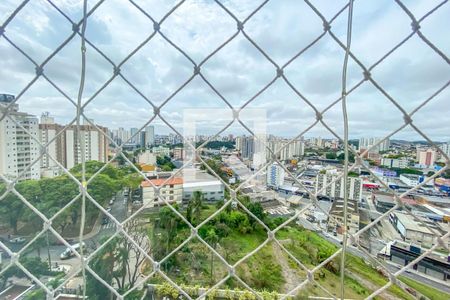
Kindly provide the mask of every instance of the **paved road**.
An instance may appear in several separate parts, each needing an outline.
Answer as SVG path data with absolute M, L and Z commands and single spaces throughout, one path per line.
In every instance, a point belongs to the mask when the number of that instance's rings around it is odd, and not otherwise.
M 110 210 L 111 215 L 121 222 L 125 220 L 127 216 L 127 205 L 124 201 L 124 197 L 122 192 L 118 192 L 115 197 L 114 203 L 111 206 L 111 212 Z M 91 238 L 87 239 L 88 243 L 91 242 L 98 245 L 98 244 L 105 236 L 109 236 L 113 234 L 116 229 L 115 223 L 110 219 L 107 224 L 101 224 L 99 232 Z
M 63 260 L 60 259 L 60 254 L 65 251 L 66 247 L 65 245 L 50 245 L 50 247 L 43 246 L 40 250 L 40 256 L 44 261 L 48 260 L 49 253 L 53 265 L 56 261 L 59 264 L 69 265 L 75 267 L 79 265 L 79 260 L 75 257 L 69 259 Z M 111 220 L 108 224 L 100 225 L 99 231 L 92 237 L 86 240 L 88 251 L 92 251 L 104 236 L 108 236 L 113 234 L 115 230 L 115 225 Z M 111 213 L 117 220 L 121 221 L 125 220 L 127 211 L 127 206 L 124 202 L 124 197 L 121 191 L 116 194 L 114 203 L 111 206 Z M 25 244 L 14 244 L 4 241 L 5 245 L 10 249 L 15 252 L 19 251 Z M 30 257 L 38 256 L 38 250 L 33 250 L 26 255 Z M 9 263 L 9 257 L 3 257 L 2 259 L 5 264 Z M 71 241 L 70 244 L 75 244 L 77 241 Z

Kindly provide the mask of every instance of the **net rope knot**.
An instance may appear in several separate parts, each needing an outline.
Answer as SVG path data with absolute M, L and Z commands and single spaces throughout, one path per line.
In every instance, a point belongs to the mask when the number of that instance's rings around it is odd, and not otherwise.
M 120 75 L 121 69 L 119 67 L 115 66 L 113 68 L 113 72 L 114 76 L 116 76 Z
M 35 68 L 35 72 L 37 76 L 39 76 L 43 75 L 43 71 L 44 71 L 42 66 L 36 66 Z
M 276 70 L 277 77 L 282 77 L 284 73 L 283 69 L 278 67 Z
M 414 19 L 411 23 L 411 27 L 413 31 L 414 32 L 415 32 L 419 31 L 421 27 L 419 23 L 420 22 L 418 22 L 415 20 Z
M 241 21 L 237 21 L 237 29 L 238 31 L 242 31 L 244 29 L 244 25 Z
M 316 111 L 316 120 L 320 122 L 320 120 L 321 122 L 323 118 L 323 114 L 318 111 Z
M 406 115 L 403 116 L 403 118 L 406 125 L 407 123 L 407 125 L 412 123 L 413 121 L 411 117 L 412 116 Z

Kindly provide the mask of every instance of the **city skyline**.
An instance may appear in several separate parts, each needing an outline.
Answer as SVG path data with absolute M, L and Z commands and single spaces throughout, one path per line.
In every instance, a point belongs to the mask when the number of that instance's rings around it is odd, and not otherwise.
M 126 131 L 131 138 L 132 131 L 136 130 L 140 132 L 135 138 L 137 138 L 139 134 L 145 133 L 147 127 L 153 127 L 154 132 L 153 136 L 168 136 L 173 135 L 178 136 L 175 131 L 167 131 L 165 126 L 159 126 L 151 123 L 143 128 L 119 126 L 120 127 L 109 127 L 99 123 L 94 118 L 89 120 L 98 126 L 107 128 L 110 133 L 113 133 L 113 131 L 122 129 Z M 39 124 L 42 124 L 41 119 L 46 116 L 55 120 L 57 124 L 67 125 L 59 121 L 58 118 L 49 111 L 44 111 L 38 115 L 32 114 L 21 109 L 21 111 L 29 114 L 39 120 Z M 301 137 L 306 139 L 319 138 L 326 140 L 335 140 L 337 137 L 330 135 L 312 135 L 311 133 L 307 133 Z M 242 136 L 250 136 L 249 132 L 242 128 L 242 131 L 236 131 L 225 134 L 220 134 L 216 137 L 223 137 L 231 135 L 235 137 Z M 367 134 L 360 137 L 354 136 L 350 136 L 348 139 L 354 141 L 368 138 L 375 139 L 381 139 L 385 137 L 367 135 Z M 391 141 L 400 141 L 422 143 L 428 143 L 425 139 L 420 139 L 416 140 L 412 139 L 402 139 L 388 139 Z M 279 138 L 290 139 L 298 137 L 296 136 L 276 135 L 268 132 L 267 137 L 273 136 Z M 447 139 L 433 140 L 433 142 L 446 144 L 450 142 L 450 135 Z M 216 135 L 216 133 L 205 133 L 199 132 L 196 136 L 208 136 L 210 137 Z M 134 139 L 129 140 L 133 142 Z M 83 121 L 87 124 L 87 121 Z

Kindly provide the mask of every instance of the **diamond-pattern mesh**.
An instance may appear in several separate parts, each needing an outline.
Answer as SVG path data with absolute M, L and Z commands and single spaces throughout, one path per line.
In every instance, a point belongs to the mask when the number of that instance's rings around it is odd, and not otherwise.
M 442 59 L 443 64 L 450 64 L 449 57 L 421 32 L 421 23 L 447 3 L 443 1 L 420 18 L 415 17 L 401 0 L 395 1 L 411 21 L 411 32 L 370 66 L 365 66 L 351 48 L 353 0 L 344 6 L 332 18 L 327 19 L 317 7 L 308 0 L 304 1 L 311 10 L 323 22 L 323 32 L 281 66 L 277 64 L 271 57 L 246 31 L 246 23 L 270 1 L 264 1 L 244 19 L 238 18 L 227 6 L 226 2 L 216 1 L 217 7 L 224 11 L 236 24 L 235 32 L 224 39 L 222 43 L 201 61 L 197 62 L 180 46 L 170 39 L 163 31 L 167 20 L 186 1 L 180 1 L 158 21 L 135 1 L 129 0 L 128 5 L 133 6 L 153 24 L 153 32 L 117 64 L 84 35 L 90 17 L 106 1 L 100 0 L 88 10 L 87 0 L 83 1 L 83 17 L 79 20 L 74 20 L 59 7 L 57 1 L 47 0 L 48 4 L 60 13 L 72 27 L 72 33 L 40 64 L 22 49 L 8 33 L 8 25 L 30 1 L 26 0 L 17 6 L 13 13 L 0 26 L 0 38 L 16 49 L 18 55 L 22 55 L 35 66 L 35 75 L 2 114 L 1 119 L 7 118 L 31 137 L 41 148 L 40 154 L 14 181 L 0 174 L 1 180 L 6 183 L 7 190 L 0 198 L 2 202 L 10 192 L 15 195 L 44 222 L 43 230 L 18 251 L 14 252 L 0 241 L 0 245 L 11 256 L 10 265 L 2 269 L 1 274 L 14 264 L 46 292 L 48 299 L 53 299 L 67 282 L 81 273 L 84 280 L 84 295 L 87 275 L 102 283 L 119 299 L 125 298 L 141 285 L 136 285 L 121 293 L 93 270 L 89 263 L 96 255 L 101 254 L 108 244 L 118 238 L 126 239 L 149 264 L 152 269 L 144 278 L 143 282 L 155 275 L 161 276 L 187 298 L 192 299 L 185 287 L 178 284 L 165 273 L 162 265 L 195 238 L 207 248 L 227 270 L 227 275 L 200 294 L 199 298 L 205 297 L 231 278 L 259 298 L 263 297 L 239 277 L 236 271 L 240 264 L 249 259 L 270 243 L 276 244 L 306 275 L 305 280 L 281 297 L 283 299 L 295 294 L 310 283 L 314 283 L 330 298 L 336 297 L 316 280 L 315 273 L 336 258 L 340 258 L 341 270 L 341 293 L 339 297 L 344 298 L 345 255 L 349 246 L 355 246 L 366 254 L 369 261 L 385 266 L 359 244 L 360 237 L 395 210 L 405 206 L 400 199 L 423 186 L 449 169 L 449 158 L 413 121 L 413 116 L 449 86 L 449 80 L 413 110 L 407 111 L 371 76 L 371 72 L 411 38 L 417 36 Z M 348 180 L 346 174 L 356 168 L 364 169 L 377 179 L 370 169 L 362 163 L 362 159 L 369 151 L 405 128 L 409 127 L 437 149 L 445 159 L 445 167 L 417 186 L 401 194 L 392 191 L 397 204 L 355 234 L 344 233 L 342 247 L 318 265 L 312 268 L 307 266 L 284 246 L 277 237 L 277 233 L 291 222 L 302 216 L 305 211 L 314 205 L 319 208 L 317 196 L 321 191 L 313 193 L 306 189 L 312 202 L 273 230 L 261 221 L 237 198 L 237 193 L 252 179 L 274 162 L 278 162 L 297 185 L 304 188 L 303 184 L 277 159 L 277 154 L 298 138 L 303 136 L 319 123 L 345 146 L 345 158 L 344 173 L 333 180 Z M 271 158 L 250 178 L 236 187 L 229 185 L 209 166 L 201 155 L 197 157 L 206 169 L 221 181 L 230 194 L 230 199 L 219 209 L 194 227 L 160 192 L 160 188 L 147 179 L 122 152 L 123 143 L 119 145 L 92 122 L 85 113 L 85 109 L 102 91 L 119 78 L 153 108 L 153 115 L 138 131 L 136 135 L 157 118 L 182 138 L 184 143 L 199 153 L 206 144 L 234 124 L 239 124 L 258 140 L 257 135 L 239 118 L 239 113 L 276 82 L 283 81 L 298 96 L 299 104 L 304 103 L 314 111 L 316 120 L 275 153 L 266 144 L 265 140 L 259 142 L 266 146 Z M 145 242 L 137 241 L 139 235 L 128 230 L 138 215 L 146 209 L 143 205 L 123 221 L 118 220 L 96 201 L 88 191 L 88 187 L 96 177 L 118 158 L 125 160 L 155 189 L 159 201 L 167 206 L 191 231 L 191 235 L 158 262 L 150 253 Z M 89 202 L 111 219 L 115 227 L 115 233 L 90 253 L 83 253 L 83 247 L 74 253 L 80 260 L 80 269 L 73 272 L 55 287 L 44 284 L 21 263 L 20 258 L 30 245 L 49 232 L 67 247 L 72 247 L 52 226 L 52 222 L 68 207 L 77 201 L 81 201 L 81 228 L 78 240 L 83 242 L 86 206 Z M 202 69 L 208 61 L 238 36 L 245 38 L 273 67 L 273 76 L 262 88 L 239 107 L 234 107 L 204 74 Z M 202 145 L 196 147 L 165 119 L 161 112 L 166 105 L 195 78 L 199 78 L 232 110 L 233 120 Z M 157 36 L 161 37 L 192 64 L 192 74 L 159 105 L 155 104 L 120 70 L 133 56 Z M 342 74 L 342 95 L 321 111 L 296 87 L 284 72 L 285 68 L 325 37 L 329 36 L 345 53 Z M 348 144 L 348 123 L 346 98 L 364 83 L 369 83 L 399 110 L 403 117 L 403 124 L 360 155 Z M 77 116 L 47 144 L 43 144 L 23 126 L 10 117 L 8 111 L 33 85 L 40 78 L 44 79 L 65 99 L 73 105 Z M 79 132 L 81 118 L 85 118 L 94 127 L 117 149 L 116 154 L 101 169 L 86 179 L 84 151 L 81 151 L 82 176 L 78 179 L 47 152 L 47 147 L 70 126 L 74 125 Z M 267 232 L 267 239 L 232 265 L 221 254 L 198 234 L 199 229 L 217 216 L 234 202 Z M 46 154 L 79 188 L 79 194 L 62 209 L 51 217 L 47 217 L 17 191 L 16 185 L 23 174 L 41 159 Z M 77 99 L 73 99 L 53 80 L 46 75 L 45 68 L 52 59 L 77 36 L 81 39 L 81 79 Z M 86 46 L 104 58 L 112 67 L 111 75 L 88 100 L 83 100 L 86 68 Z M 405 212 L 436 234 L 437 243 L 414 260 L 393 274 L 385 269 L 389 280 L 387 284 L 375 290 L 366 298 L 373 298 L 394 284 L 399 284 L 397 277 L 429 254 L 438 246 L 448 249 L 446 241 L 450 233 L 440 236 L 417 216 L 405 208 Z M 338 104 L 342 105 L 344 120 L 344 135 L 338 134 L 323 118 L 324 114 Z M 362 73 L 361 79 L 353 86 L 347 86 L 346 74 L 348 61 L 358 64 Z M 346 41 L 341 40 L 333 31 L 333 22 L 342 14 L 348 14 Z M 167 183 L 181 172 L 192 161 L 188 161 L 164 183 Z M 355 163 L 350 165 L 348 159 L 349 154 L 355 155 Z M 388 188 L 387 183 L 377 178 L 383 187 Z M 344 210 L 347 211 L 347 194 L 344 200 Z M 347 214 L 344 212 L 344 229 L 347 222 Z

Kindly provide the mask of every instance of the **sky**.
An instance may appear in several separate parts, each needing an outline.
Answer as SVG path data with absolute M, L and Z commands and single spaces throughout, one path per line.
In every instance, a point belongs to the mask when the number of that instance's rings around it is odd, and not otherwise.
M 161 117 L 182 133 L 183 117 L 187 110 L 205 110 L 206 117 L 195 125 L 199 133 L 214 134 L 232 121 L 232 113 L 226 102 L 237 109 L 248 102 L 240 116 L 244 124 L 250 128 L 256 124 L 251 115 L 264 114 L 267 133 L 282 136 L 295 136 L 303 132 L 315 122 L 315 111 L 280 77 L 253 100 L 248 101 L 276 77 L 276 68 L 241 32 L 216 53 L 217 48 L 237 33 L 237 22 L 220 6 L 212 0 L 185 1 L 168 16 L 163 18 L 179 1 L 134 0 L 148 16 L 126 0 L 107 0 L 96 8 L 87 20 L 86 39 L 117 65 L 150 36 L 154 30 L 152 18 L 160 23 L 160 32 L 184 53 L 179 51 L 158 33 L 121 66 L 120 72 L 139 92 L 119 76 L 97 93 L 113 74 L 113 65 L 91 46 L 87 45 L 86 82 L 82 102 L 87 104 L 84 113 L 96 123 L 111 128 L 143 127 L 153 115 L 152 103 L 160 108 Z M 409 113 L 450 80 L 450 65 L 414 34 L 409 40 L 371 70 L 372 79 Z M 323 33 L 322 19 L 303 1 L 271 0 L 244 23 L 244 33 L 278 65 L 282 66 Z M 356 0 L 354 7 L 351 51 L 360 62 L 369 68 L 412 32 L 411 20 L 395 1 L 382 0 L 378 1 Z M 321 112 L 341 96 L 344 51 L 329 34 L 325 35 L 283 69 L 284 74 L 294 88 Z M 5 29 L 5 36 L 40 65 L 72 32 L 72 24 L 45 0 L 30 0 Z M 403 124 L 403 114 L 371 82 L 365 82 L 347 96 L 350 138 L 385 136 Z M 73 120 L 76 107 L 45 79 L 41 77 L 17 100 L 21 110 L 37 115 L 47 111 L 63 124 Z M 44 66 L 44 74 L 73 101 L 77 100 L 81 69 L 80 37 L 76 36 Z M 0 37 L 0 93 L 19 94 L 35 76 L 35 66 L 4 38 Z M 450 141 L 450 88 L 448 87 L 413 115 L 413 123 L 432 139 L 438 141 Z M 422 34 L 448 57 L 450 53 L 450 4 L 446 3 L 420 23 Z M 243 21 L 260 5 L 262 1 L 222 0 L 222 4 L 238 19 Z M 344 134 L 342 103 L 338 102 L 323 114 L 323 120 L 339 135 Z M 52 0 L 74 23 L 82 19 L 82 6 L 79 0 Z M 345 6 L 347 1 L 310 1 L 328 21 Z M 429 0 L 417 1 L 402 1 L 418 20 L 441 2 Z M 345 45 L 348 11 L 344 11 L 331 22 L 331 31 Z M 350 57 L 347 84 L 350 89 L 363 78 L 362 68 Z M 0 21 L 1 25 L 22 1 L 4 0 L 0 2 Z M 395 139 L 424 140 L 419 134 L 409 127 L 391 137 Z M 305 136 L 333 137 L 325 127 L 319 124 L 306 131 Z M 198 64 L 206 59 L 200 71 L 225 101 L 198 75 L 184 86 L 195 70 L 192 61 Z M 157 133 L 165 134 L 173 132 L 159 117 L 152 121 Z M 240 124 L 233 123 L 222 134 L 246 132 Z M 99 1 L 89 0 L 88 11 Z M 172 97 L 173 93 L 184 85 L 182 89 Z

